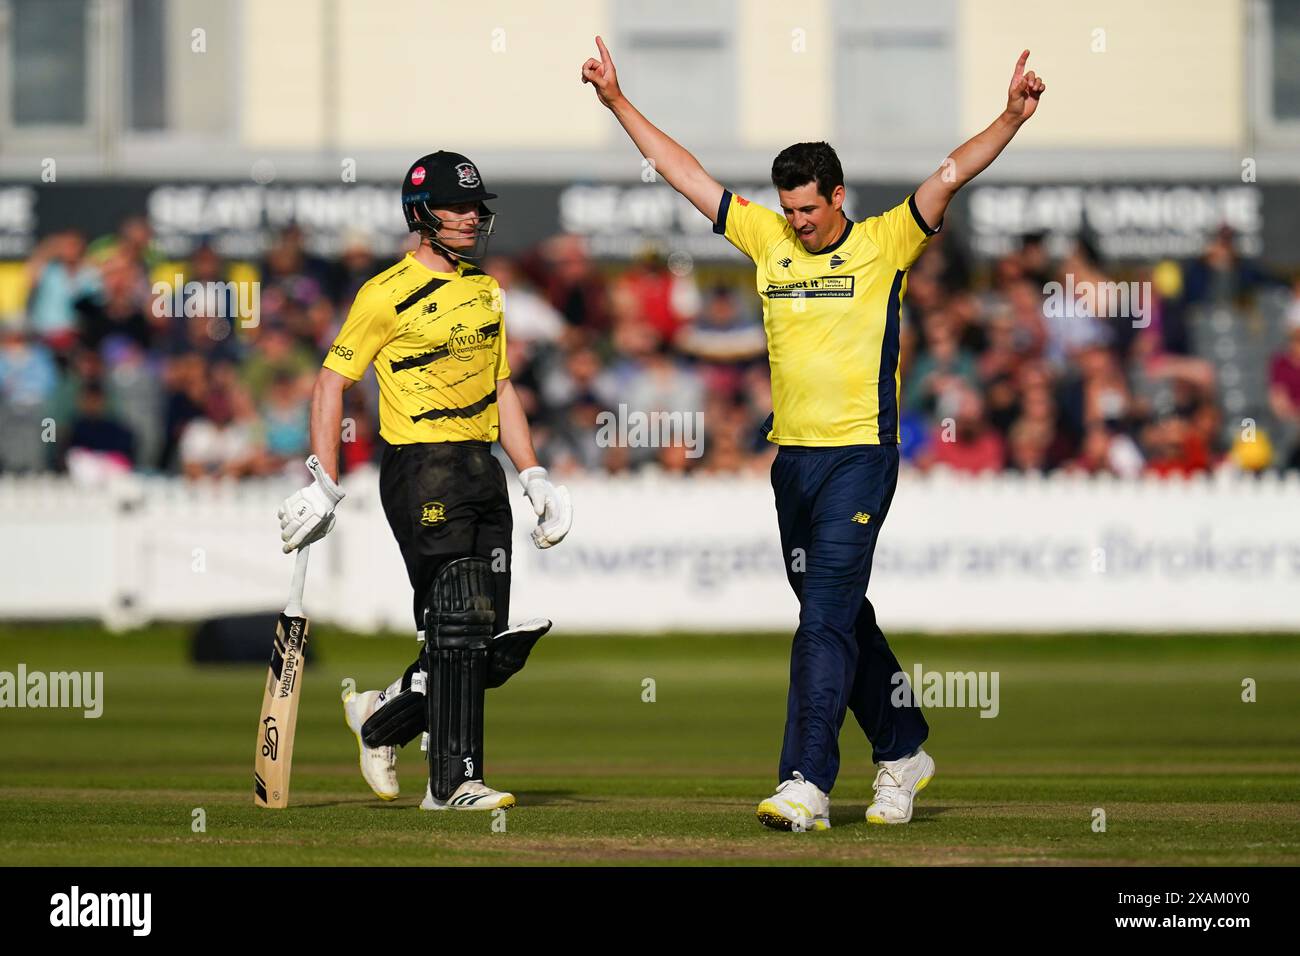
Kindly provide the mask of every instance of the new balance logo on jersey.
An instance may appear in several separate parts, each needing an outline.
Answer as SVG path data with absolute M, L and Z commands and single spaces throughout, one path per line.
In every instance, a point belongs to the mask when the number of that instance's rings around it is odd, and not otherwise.
M 778 265 L 785 269 L 788 269 L 792 263 L 792 259 L 790 257 L 786 257 L 778 260 Z
M 864 512 L 857 512 L 852 516 L 851 520 L 856 523 L 865 524 L 869 523 L 871 516 Z

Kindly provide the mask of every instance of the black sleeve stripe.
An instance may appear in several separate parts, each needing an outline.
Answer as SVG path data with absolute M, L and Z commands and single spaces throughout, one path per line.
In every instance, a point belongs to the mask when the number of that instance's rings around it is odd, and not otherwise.
M 725 235 L 727 216 L 731 202 L 732 194 L 730 190 L 724 189 L 721 199 L 715 223 L 713 227 L 713 233 L 720 235 Z
M 442 409 L 430 409 L 420 414 L 411 416 L 412 422 L 435 420 L 445 418 L 472 418 L 497 402 L 497 395 L 494 387 L 491 392 L 478 401 L 470 405 L 458 408 Z
M 396 312 L 400 314 L 404 310 L 414 305 L 423 298 L 447 283 L 448 279 L 434 278 L 409 295 L 396 306 Z
M 486 272 L 480 268 L 472 267 L 464 270 L 461 274 L 462 277 L 477 276 L 487 276 Z
M 915 200 L 915 194 L 908 196 L 908 203 L 910 211 L 918 227 L 928 236 L 936 234 L 942 227 L 942 218 L 935 228 L 930 228 L 920 213 Z

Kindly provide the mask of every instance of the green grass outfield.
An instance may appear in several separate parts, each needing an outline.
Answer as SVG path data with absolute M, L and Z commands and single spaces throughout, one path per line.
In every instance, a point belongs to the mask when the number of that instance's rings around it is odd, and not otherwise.
M 519 796 L 504 832 L 493 832 L 490 814 L 419 812 L 426 774 L 417 745 L 400 752 L 403 795 L 391 805 L 374 800 L 358 774 L 355 741 L 342 722 L 339 685 L 349 675 L 364 689 L 385 684 L 414 657 L 412 640 L 361 638 L 318 627 L 312 642 L 322 659 L 307 672 L 295 751 L 292 806 L 286 811 L 256 810 L 251 801 L 252 762 L 265 667 L 197 667 L 188 663 L 186 630 L 172 627 L 110 637 L 89 626 L 0 626 L 0 670 L 103 670 L 105 711 L 97 721 L 66 710 L 0 709 L 0 858 L 7 864 L 237 865 L 532 864 L 1297 864 L 1300 860 L 1300 640 L 1295 636 L 1154 637 L 899 637 L 892 640 L 905 669 L 999 671 L 1001 714 L 985 720 L 974 710 L 929 710 L 938 774 L 908 827 L 871 827 L 863 820 L 874 772 L 865 741 L 850 717 L 841 740 L 842 772 L 833 795 L 831 832 L 802 834 L 767 831 L 754 819 L 754 805 L 773 789 L 786 692 L 788 636 L 543 639 L 525 671 L 488 696 L 487 780 Z M 1242 703 L 1241 683 L 1248 676 L 1258 684 L 1258 703 Z M 656 702 L 642 702 L 642 681 L 656 680 Z M 1092 831 L 1092 812 L 1105 809 L 1106 832 Z M 205 811 L 206 832 L 192 832 L 194 809 Z

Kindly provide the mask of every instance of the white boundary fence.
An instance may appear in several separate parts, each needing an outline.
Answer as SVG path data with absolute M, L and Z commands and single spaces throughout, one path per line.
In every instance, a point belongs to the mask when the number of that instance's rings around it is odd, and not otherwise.
M 881 537 L 870 593 L 886 630 L 965 631 L 1141 630 L 1145 631 L 1300 630 L 1300 478 L 1271 475 L 1259 479 L 1222 476 L 1167 482 L 1030 476 L 955 477 L 905 474 Z M 174 479 L 133 479 L 111 486 L 83 487 L 62 479 L 0 478 L 0 619 L 96 618 L 115 628 L 277 608 L 284 600 L 293 560 L 280 553 L 275 507 L 296 483 L 278 481 L 196 486 Z M 763 478 L 678 479 L 651 476 L 570 482 L 577 517 L 569 539 L 542 553 L 526 537 L 533 513 L 517 494 L 512 618 L 547 615 L 564 631 L 794 630 L 798 610 L 785 579 L 770 488 Z M 378 502 L 376 474 L 351 476 L 335 531 L 313 550 L 305 603 L 312 618 L 358 629 L 412 631 L 410 588 Z

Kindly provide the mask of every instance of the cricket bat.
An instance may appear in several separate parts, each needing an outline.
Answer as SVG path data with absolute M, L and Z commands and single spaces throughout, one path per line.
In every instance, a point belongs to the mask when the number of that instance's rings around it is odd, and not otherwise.
M 297 551 L 288 603 L 278 619 L 264 695 L 258 732 L 254 779 L 255 804 L 262 807 L 281 809 L 287 807 L 297 714 L 302 687 L 302 673 L 308 626 L 302 605 L 309 546 L 303 546 Z

